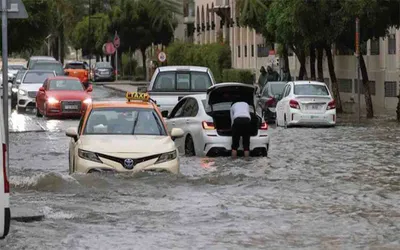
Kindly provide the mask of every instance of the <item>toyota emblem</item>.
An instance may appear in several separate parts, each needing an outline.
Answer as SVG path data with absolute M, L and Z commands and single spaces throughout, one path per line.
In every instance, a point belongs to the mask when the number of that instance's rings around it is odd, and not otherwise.
M 127 159 L 125 159 L 124 162 L 124 167 L 127 169 L 133 169 L 134 165 L 134 160 L 129 158 Z

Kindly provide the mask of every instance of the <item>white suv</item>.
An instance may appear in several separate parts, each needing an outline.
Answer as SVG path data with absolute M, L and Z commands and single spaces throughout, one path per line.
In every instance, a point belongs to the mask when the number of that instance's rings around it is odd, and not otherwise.
M 5 141 L 5 134 L 3 117 L 1 114 L 0 119 L 0 137 L 2 144 L 2 155 L 0 158 L 1 167 L 0 176 L 0 239 L 4 239 L 8 234 L 10 226 L 11 213 L 9 203 L 9 190 L 10 192 L 9 182 L 7 176 L 8 173 L 7 168 L 7 164 L 6 160 L 7 154 L 7 149 Z M 1 105 L 0 113 L 3 114 Z

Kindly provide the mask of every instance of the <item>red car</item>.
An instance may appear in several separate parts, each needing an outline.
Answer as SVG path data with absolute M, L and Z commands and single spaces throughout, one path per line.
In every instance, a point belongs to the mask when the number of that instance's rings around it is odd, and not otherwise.
M 74 77 L 60 76 L 55 77 L 51 77 L 47 79 L 37 93 L 36 98 L 36 114 L 38 117 L 43 116 L 47 117 L 62 116 L 80 116 L 92 102 L 91 94 L 89 93 L 93 90 L 91 84 L 85 91 L 85 88 L 78 78 Z

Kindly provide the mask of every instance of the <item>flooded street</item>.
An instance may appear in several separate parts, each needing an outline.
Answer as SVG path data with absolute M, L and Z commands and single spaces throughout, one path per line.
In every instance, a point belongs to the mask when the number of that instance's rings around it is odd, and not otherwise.
M 68 175 L 68 146 L 69 138 L 65 136 L 65 128 L 78 125 L 78 120 L 49 120 L 35 117 L 33 113 L 23 114 L 13 113 L 12 118 L 14 132 L 10 136 L 10 160 L 11 208 L 25 208 L 46 216 L 43 221 L 28 223 L 12 221 L 10 235 L 0 243 L 0 249 L 105 249 L 266 249 L 354 249 L 358 248 L 381 249 L 400 249 L 400 127 L 392 122 L 360 127 L 342 126 L 327 129 L 291 128 L 270 128 L 271 144 L 268 158 L 253 158 L 247 161 L 242 159 L 185 157 L 181 158 L 181 176 L 163 174 L 113 175 Z M 96 100 L 124 99 L 122 94 L 96 86 L 93 95 Z

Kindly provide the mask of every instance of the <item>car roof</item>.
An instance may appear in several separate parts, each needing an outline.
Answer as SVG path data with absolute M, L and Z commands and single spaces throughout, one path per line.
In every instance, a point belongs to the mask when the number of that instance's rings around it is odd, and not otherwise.
M 53 57 L 49 56 L 33 56 L 28 60 L 52 60 L 56 61 L 57 60 Z
M 79 82 L 79 78 L 75 77 L 65 76 L 57 76 L 53 77 L 49 77 L 48 80 L 78 80 Z
M 66 62 L 66 64 L 84 64 L 84 62 L 78 61 L 68 61 L 70 62 Z
M 118 108 L 133 107 L 142 108 L 155 109 L 155 107 L 152 102 L 136 101 L 130 101 L 132 102 L 124 101 L 100 101 L 98 102 L 93 102 L 92 105 L 92 109 L 101 108 L 111 108 L 113 107 Z
M 29 69 L 24 72 L 28 73 L 33 72 L 45 73 L 49 72 L 54 73 L 54 71 L 52 70 L 43 70 L 45 69 L 42 70 L 38 69 L 34 70 L 36 69 L 31 70 L 33 69 Z
M 323 82 L 313 81 L 301 80 L 303 81 L 296 81 L 292 82 L 296 85 L 300 85 L 311 84 L 317 85 L 326 86 L 326 83 Z
M 207 72 L 209 69 L 207 67 L 195 66 L 161 66 L 163 67 L 158 67 L 158 68 L 160 72 L 173 71 L 190 71 Z
M 35 65 L 40 64 L 58 64 L 62 65 L 60 62 L 51 60 L 38 60 L 35 64 Z

